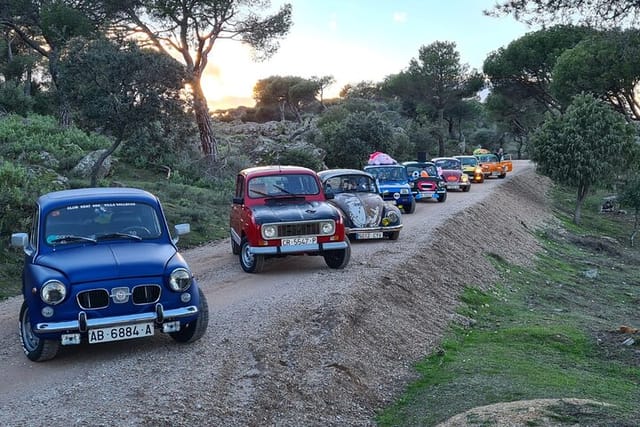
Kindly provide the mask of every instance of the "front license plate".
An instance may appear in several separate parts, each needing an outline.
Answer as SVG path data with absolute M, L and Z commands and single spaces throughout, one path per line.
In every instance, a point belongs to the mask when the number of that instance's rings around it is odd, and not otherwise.
M 459 189 L 459 185 L 455 184 L 453 185 L 449 185 L 449 188 L 452 189 Z
M 88 334 L 89 344 L 140 338 L 154 335 L 154 327 L 153 323 L 139 323 L 139 324 L 93 329 L 89 329 Z
M 360 233 L 356 233 L 356 238 L 359 239 L 378 239 L 383 238 L 383 233 L 381 232 L 364 232 Z
M 498 176 L 501 174 L 498 172 L 492 172 L 491 175 L 494 176 Z
M 295 246 L 302 245 L 313 244 L 317 243 L 317 237 L 314 236 L 310 237 L 288 238 L 282 239 L 282 245 L 285 246 Z

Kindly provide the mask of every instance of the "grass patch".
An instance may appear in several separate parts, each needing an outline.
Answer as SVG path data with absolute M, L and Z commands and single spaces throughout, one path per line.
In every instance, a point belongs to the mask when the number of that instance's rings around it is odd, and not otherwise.
M 379 426 L 431 426 L 472 408 L 496 403 L 535 399 L 564 398 L 590 399 L 613 406 L 583 406 L 561 402 L 548 409 L 548 416 L 558 423 L 597 426 L 612 425 L 623 426 L 640 425 L 638 402 L 640 395 L 640 350 L 637 344 L 631 346 L 621 345 L 628 336 L 617 331 L 620 325 L 640 326 L 638 286 L 639 282 L 638 251 L 625 245 L 629 219 L 604 216 L 594 209 L 599 196 L 595 194 L 583 211 L 583 225 L 544 230 L 538 236 L 544 247 L 533 269 L 510 265 L 497 257 L 490 258 L 503 279 L 488 292 L 468 287 L 461 296 L 460 313 L 474 320 L 471 327 L 453 326 L 437 352 L 415 366 L 421 378 L 409 386 L 401 398 L 377 416 Z M 573 213 L 567 193 L 555 192 L 554 196 L 556 213 L 567 218 Z M 497 425 L 486 420 L 468 419 L 471 425 Z

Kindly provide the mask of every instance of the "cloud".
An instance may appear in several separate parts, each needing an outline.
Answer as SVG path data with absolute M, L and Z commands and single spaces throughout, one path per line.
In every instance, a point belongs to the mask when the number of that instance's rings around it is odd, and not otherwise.
M 394 12 L 393 15 L 393 21 L 397 23 L 402 23 L 406 22 L 408 18 L 406 12 Z

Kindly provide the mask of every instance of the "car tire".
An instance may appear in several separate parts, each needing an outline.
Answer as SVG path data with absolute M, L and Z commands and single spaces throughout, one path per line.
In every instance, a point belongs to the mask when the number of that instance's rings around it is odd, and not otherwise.
M 505 173 L 501 174 L 498 176 L 498 178 L 503 179 L 505 178 L 507 174 Z
M 439 197 L 437 201 L 439 202 L 437 203 L 442 203 L 446 201 L 447 197 L 447 193 L 441 193 Z
M 209 314 L 208 303 L 204 294 L 200 288 L 198 290 L 199 299 L 198 312 L 199 314 L 196 320 L 185 325 L 179 331 L 168 333 L 176 342 L 185 343 L 191 343 L 201 339 L 208 327 Z
M 264 264 L 264 255 L 254 255 L 249 252 L 249 245 L 248 241 L 245 236 L 241 241 L 239 257 L 240 263 L 243 270 L 248 273 L 259 273 L 262 271 Z
M 389 240 L 394 240 L 392 241 L 398 240 L 400 233 L 399 231 L 393 231 L 388 234 L 389 238 Z
M 415 211 L 416 205 L 416 201 L 414 200 L 412 200 L 410 204 L 408 209 L 405 210 L 405 213 L 408 214 L 413 214 Z
M 239 255 L 241 250 L 240 246 L 231 238 L 231 247 L 233 255 Z
M 40 362 L 52 359 L 57 355 L 60 347 L 60 342 L 56 340 L 43 339 L 36 336 L 33 332 L 30 321 L 29 309 L 26 301 L 24 301 L 21 308 L 19 318 L 19 331 L 23 350 L 26 356 L 31 360 L 36 362 Z
M 333 269 L 344 269 L 349 262 L 351 253 L 351 247 L 348 239 L 346 239 L 347 245 L 346 249 L 335 250 L 324 252 L 323 256 L 327 266 Z

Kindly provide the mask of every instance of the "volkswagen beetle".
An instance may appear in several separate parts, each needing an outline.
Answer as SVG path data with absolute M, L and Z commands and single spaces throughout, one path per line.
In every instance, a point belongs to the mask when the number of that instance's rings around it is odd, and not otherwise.
M 333 169 L 319 172 L 325 191 L 334 195 L 330 202 L 338 208 L 344 217 L 346 232 L 351 239 L 359 240 L 368 239 L 378 239 L 387 237 L 391 240 L 397 240 L 402 227 L 401 212 L 399 208 L 391 203 L 384 201 L 374 178 L 371 174 L 360 170 L 350 169 Z

